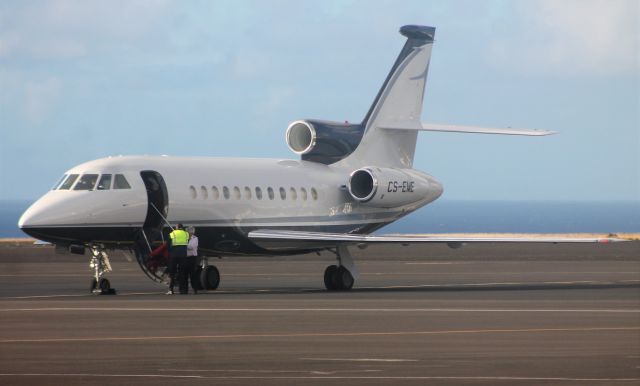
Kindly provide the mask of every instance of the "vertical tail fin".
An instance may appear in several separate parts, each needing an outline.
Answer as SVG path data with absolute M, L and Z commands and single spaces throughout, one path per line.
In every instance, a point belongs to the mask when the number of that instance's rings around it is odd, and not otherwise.
M 408 25 L 400 28 L 400 33 L 408 38 L 405 44 L 364 119 L 362 125 L 365 130 L 364 135 L 358 147 L 345 161 L 350 164 L 401 167 L 412 167 L 418 130 L 384 130 L 383 127 L 405 127 L 409 129 L 421 129 L 421 116 L 426 79 L 435 32 L 435 27 Z

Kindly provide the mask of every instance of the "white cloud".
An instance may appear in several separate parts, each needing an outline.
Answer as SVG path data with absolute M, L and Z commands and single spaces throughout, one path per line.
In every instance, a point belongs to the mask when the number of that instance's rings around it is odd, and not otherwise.
M 168 1 L 163 0 L 151 1 L 91 1 L 69 0 L 50 0 L 37 2 L 27 2 L 14 4 L 0 3 L 0 58 L 14 58 L 18 57 L 37 58 L 73 58 L 83 56 L 90 50 L 100 46 L 101 41 L 124 44 L 141 36 L 153 27 L 156 20 L 167 11 Z
M 505 28 L 505 35 L 497 38 L 490 45 L 491 60 L 496 66 L 509 70 L 524 70 L 528 72 L 551 72 L 563 74 L 592 74 L 637 73 L 639 69 L 640 3 L 635 0 L 541 0 L 533 2 L 517 2 L 515 9 L 515 19 L 506 22 L 510 28 Z

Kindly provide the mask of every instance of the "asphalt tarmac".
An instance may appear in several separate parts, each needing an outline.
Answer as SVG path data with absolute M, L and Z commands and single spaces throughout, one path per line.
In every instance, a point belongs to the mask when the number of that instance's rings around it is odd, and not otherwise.
M 137 266 L 120 255 L 111 256 L 114 272 L 109 276 L 118 293 L 114 296 L 89 295 L 88 256 L 55 255 L 50 247 L 0 247 L 0 385 L 91 385 L 98 384 L 165 385 L 185 384 L 212 385 L 577 385 L 640 385 L 640 241 L 606 245 L 474 245 L 452 251 L 445 246 L 373 247 L 353 252 L 362 274 L 351 292 L 325 292 L 321 273 L 333 260 L 329 254 L 274 258 L 230 258 L 215 261 L 222 275 L 220 290 L 196 295 L 163 295 L 167 288 L 147 280 Z

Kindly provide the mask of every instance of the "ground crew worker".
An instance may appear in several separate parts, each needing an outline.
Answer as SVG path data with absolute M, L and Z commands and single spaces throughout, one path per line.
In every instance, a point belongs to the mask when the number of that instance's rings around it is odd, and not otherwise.
M 187 227 L 187 231 L 189 234 L 189 240 L 187 248 L 186 269 L 187 278 L 191 281 L 191 286 L 195 294 L 197 294 L 198 288 L 196 282 L 199 282 L 199 278 L 195 280 L 194 276 L 197 271 L 196 270 L 197 264 L 199 263 L 198 258 L 198 238 L 195 234 L 195 228 L 192 226 Z
M 169 235 L 170 240 L 169 251 L 170 261 L 168 270 L 170 277 L 169 291 L 167 294 L 174 294 L 174 289 L 176 273 L 178 273 L 186 258 L 189 235 L 183 228 L 183 224 L 177 224 L 173 231 Z M 180 276 L 178 276 L 180 293 L 182 293 L 186 286 L 180 280 Z

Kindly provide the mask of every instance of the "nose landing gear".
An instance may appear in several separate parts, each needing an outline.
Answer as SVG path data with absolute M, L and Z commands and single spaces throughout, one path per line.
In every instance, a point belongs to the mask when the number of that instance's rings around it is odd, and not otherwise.
M 93 277 L 90 284 L 90 291 L 95 294 L 108 295 L 116 294 L 116 290 L 112 288 L 109 280 L 102 276 L 112 271 L 112 270 L 108 256 L 104 247 L 98 245 L 94 245 L 90 247 L 92 254 L 89 266 L 93 271 Z

